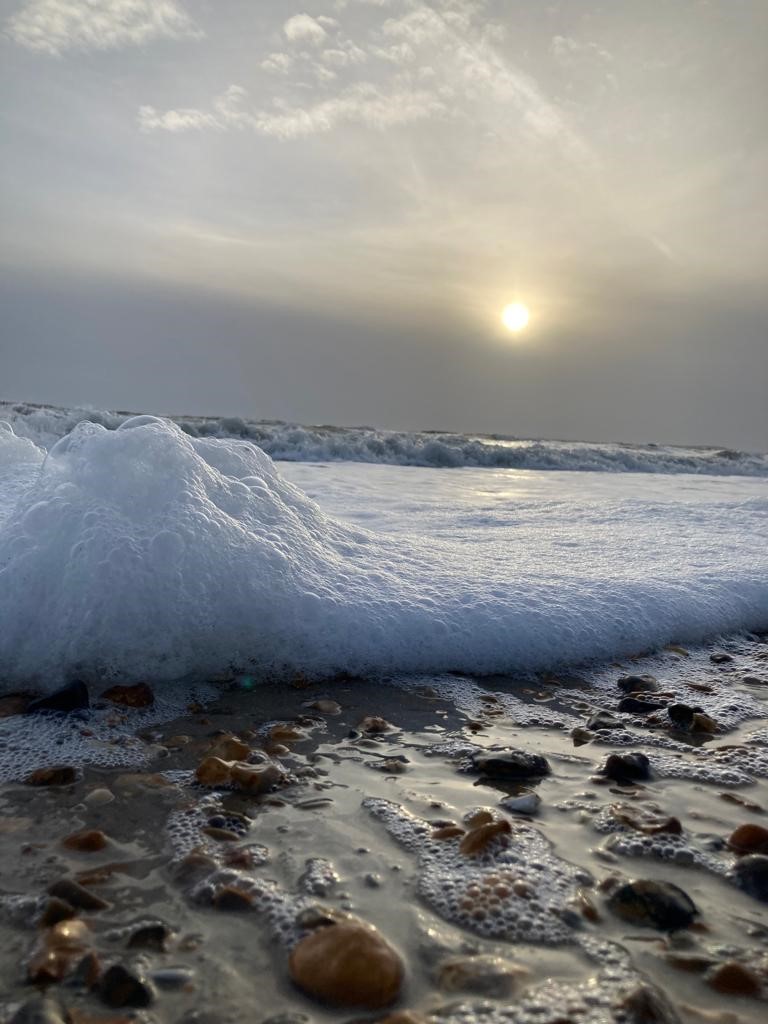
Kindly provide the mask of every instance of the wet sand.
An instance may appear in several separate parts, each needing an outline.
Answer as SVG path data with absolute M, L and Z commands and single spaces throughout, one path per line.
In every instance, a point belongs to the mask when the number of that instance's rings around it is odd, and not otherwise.
M 56 750 L 22 755 L 23 768 L 0 788 L 0 1020 L 153 1021 L 174 1024 L 325 1021 L 378 1020 L 403 1010 L 442 1022 L 686 1021 L 762 1022 L 768 1008 L 768 905 L 742 889 L 732 871 L 739 858 L 725 842 L 739 825 L 768 825 L 768 715 L 768 646 L 751 637 L 699 651 L 670 650 L 635 662 L 538 679 L 352 680 L 276 687 L 241 678 L 218 683 L 207 699 L 165 721 L 146 722 L 148 712 L 117 707 L 84 713 L 77 727 L 88 744 L 110 718 L 115 750 L 133 733 L 143 766 L 75 764 L 71 746 L 61 745 L 78 774 L 73 784 L 37 787 L 23 782 L 36 763 L 56 764 Z M 287 969 L 291 946 L 304 935 L 308 911 L 344 913 L 374 925 L 403 958 L 406 978 L 392 1007 L 369 1011 L 324 1004 L 300 991 Z M 611 893 L 633 878 L 675 883 L 699 911 L 689 926 L 671 931 L 620 918 L 611 908 Z M 109 906 L 72 912 L 87 925 L 60 960 L 61 979 L 43 985 L 39 952 L 54 941 L 40 914 L 69 913 L 57 904 L 51 912 L 48 888 L 63 879 L 76 880 Z M 249 749 L 239 760 L 278 766 L 283 778 L 263 794 L 195 783 L 195 771 L 222 739 L 234 736 Z M 521 780 L 486 776 L 471 767 L 477 749 L 520 750 L 545 756 L 551 773 Z M 113 964 L 124 965 L 146 983 L 151 1005 L 110 1007 L 97 975 Z M 618 712 L 620 676 L 651 674 L 659 681 L 651 697 L 663 706 L 649 713 Z M 630 783 L 599 775 L 607 754 L 645 751 L 651 778 Z M 477 855 L 460 852 L 469 814 L 479 807 L 504 824 Z M 107 843 L 95 851 L 69 849 L 62 840 L 83 830 L 101 831 Z M 30 715 L 3 718 L 0 742 L 11 765 L 14 720 L 29 728 Z M 526 815 L 500 806 L 506 798 L 534 793 L 541 801 Z M 701 728 L 676 727 L 667 707 L 687 705 Z M 613 725 L 576 733 L 601 709 L 617 719 Z M 37 992 L 46 990 L 52 1002 L 46 1018 L 30 1016 Z M 499 895 L 488 902 L 476 878 L 488 879 Z M 737 962 L 747 970 L 733 983 L 723 965 Z M 753 995 L 719 991 L 724 987 L 748 988 L 755 983 Z M 480 992 L 455 989 L 457 976 Z M 733 660 L 715 664 L 710 656 L 724 653 Z M 88 978 L 81 960 L 93 950 Z

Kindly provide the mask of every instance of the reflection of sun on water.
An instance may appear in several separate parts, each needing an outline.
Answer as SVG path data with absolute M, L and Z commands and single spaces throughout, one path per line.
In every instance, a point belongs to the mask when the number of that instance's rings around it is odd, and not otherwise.
M 515 333 L 522 330 L 528 325 L 530 317 L 528 308 L 523 304 L 519 302 L 515 302 L 508 305 L 503 309 L 501 317 L 504 326 L 510 331 Z

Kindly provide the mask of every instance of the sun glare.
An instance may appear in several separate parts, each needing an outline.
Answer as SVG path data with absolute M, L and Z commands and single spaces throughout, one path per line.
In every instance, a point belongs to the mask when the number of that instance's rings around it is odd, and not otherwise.
M 530 315 L 528 308 L 523 304 L 519 302 L 515 302 L 506 306 L 503 310 L 501 318 L 504 325 L 510 332 L 518 332 L 524 329 L 529 323 Z

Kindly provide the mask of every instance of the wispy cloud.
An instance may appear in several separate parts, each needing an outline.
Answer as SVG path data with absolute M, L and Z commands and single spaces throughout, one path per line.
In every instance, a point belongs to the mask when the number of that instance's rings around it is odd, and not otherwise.
M 32 51 L 57 56 L 67 51 L 108 50 L 145 43 L 160 38 L 200 37 L 202 33 L 179 3 L 174 0 L 28 0 L 6 21 L 5 32 L 17 44 Z
M 411 123 L 447 113 L 446 105 L 428 90 L 383 93 L 370 83 L 358 83 L 329 98 L 307 106 L 289 106 L 269 111 L 249 111 L 244 107 L 247 91 L 236 85 L 230 86 L 225 93 L 215 99 L 210 109 L 183 108 L 161 112 L 150 106 L 140 107 L 138 119 L 141 130 L 147 132 L 162 130 L 177 133 L 193 130 L 215 129 L 220 131 L 249 128 L 262 135 L 285 139 L 293 139 L 314 134 L 328 132 L 341 123 L 358 124 L 381 130 L 397 125 Z

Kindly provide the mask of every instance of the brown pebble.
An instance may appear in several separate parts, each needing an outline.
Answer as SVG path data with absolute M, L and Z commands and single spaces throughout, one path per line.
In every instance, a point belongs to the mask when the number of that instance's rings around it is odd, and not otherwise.
M 90 933 L 85 923 L 76 919 L 59 922 L 43 933 L 33 952 L 27 967 L 28 979 L 34 983 L 47 983 L 59 981 L 68 974 L 86 950 Z
M 736 961 L 729 961 L 719 965 L 708 976 L 706 980 L 710 987 L 723 994 L 747 996 L 758 996 L 761 991 L 760 979 L 745 966 Z
M 217 891 L 214 896 L 212 901 L 214 906 L 218 909 L 224 911 L 242 911 L 251 909 L 253 902 L 252 896 L 246 891 L 233 886 L 225 886 Z
M 476 829 L 483 825 L 492 823 L 496 820 L 490 811 L 486 809 L 480 809 L 466 816 L 464 819 L 468 829 Z
M 691 728 L 692 732 L 700 732 L 712 734 L 716 733 L 718 729 L 718 724 L 708 715 L 701 713 L 694 713 Z
M 22 714 L 33 699 L 32 695 L 22 694 L 10 694 L 0 697 L 0 718 L 4 718 Z
M 431 839 L 436 840 L 444 840 L 461 836 L 465 834 L 465 829 L 457 825 L 447 825 L 439 828 L 432 832 Z
M 103 975 L 99 988 L 99 993 L 103 1002 L 114 1008 L 129 1007 L 143 1008 L 149 1006 L 154 1000 L 154 991 L 142 976 L 131 971 L 119 964 L 114 964 Z
M 762 813 L 765 809 L 759 804 L 745 798 L 739 794 L 728 792 L 722 792 L 719 795 L 722 800 L 739 805 L 750 811 L 757 813 Z
M 292 979 L 299 988 L 309 995 L 332 1006 L 377 1009 L 385 1007 L 396 999 L 400 991 L 404 974 L 403 963 L 398 953 L 373 927 L 360 921 L 350 919 L 316 929 L 300 941 L 291 952 L 289 959 L 289 970 Z
M 327 699 L 318 699 L 306 705 L 309 709 L 316 710 L 322 714 L 333 715 L 340 714 L 342 709 L 340 704 L 333 700 Z
M 68 849 L 88 853 L 101 851 L 107 847 L 108 843 L 107 837 L 102 831 L 96 830 L 86 830 L 73 833 L 63 839 L 61 844 Z
M 215 786 L 228 785 L 231 780 L 231 764 L 217 757 L 208 756 L 199 764 L 195 774 L 196 781 L 202 785 L 207 786 Z
M 172 933 L 170 928 L 161 922 L 154 922 L 141 926 L 133 931 L 128 940 L 127 948 L 132 949 L 140 948 L 153 950 L 159 952 L 165 952 Z
M 224 761 L 240 761 L 249 757 L 251 753 L 251 749 L 246 743 L 234 736 L 230 735 L 220 736 L 208 751 L 208 756 L 220 759 Z
M 76 770 L 70 766 L 57 766 L 38 769 L 31 773 L 25 780 L 26 785 L 39 786 L 56 786 L 67 785 L 75 782 L 77 775 Z
M 500 838 L 506 839 L 511 833 L 511 827 L 509 822 L 505 820 L 489 822 L 465 834 L 459 845 L 460 852 L 466 856 L 476 856 L 485 852 L 492 843 Z
M 383 717 L 370 715 L 364 717 L 358 726 L 359 730 L 367 734 L 380 734 L 392 731 L 396 728 Z
M 284 778 L 283 772 L 274 764 L 255 765 L 236 763 L 231 766 L 230 774 L 232 784 L 244 792 L 256 795 L 268 792 Z
M 152 689 L 145 683 L 139 683 L 134 685 L 116 685 L 103 692 L 99 697 L 112 703 L 131 708 L 145 708 L 154 704 L 155 698 Z
M 204 834 L 217 841 L 226 842 L 235 842 L 241 838 L 236 832 L 223 828 L 211 826 L 207 826 L 201 829 Z
M 306 734 L 298 728 L 287 723 L 282 723 L 272 727 L 269 734 L 270 738 L 274 743 L 285 744 L 295 742 L 306 739 Z
M 768 853 L 768 828 L 755 824 L 747 823 L 736 828 L 727 840 L 728 846 L 738 854 Z

